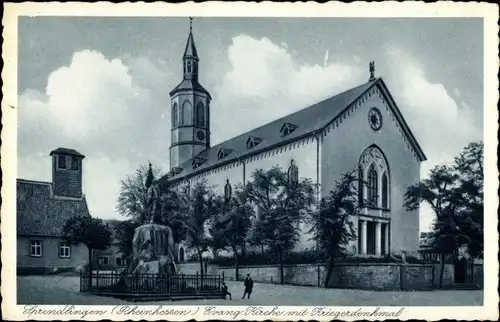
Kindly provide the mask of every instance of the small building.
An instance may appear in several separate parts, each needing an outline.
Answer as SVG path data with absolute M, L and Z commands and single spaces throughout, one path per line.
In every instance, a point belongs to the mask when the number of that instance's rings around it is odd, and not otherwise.
M 105 270 L 120 270 L 126 268 L 128 261 L 126 257 L 121 253 L 120 249 L 119 242 L 116 236 L 116 231 L 120 222 L 119 220 L 104 220 L 104 223 L 108 226 L 112 233 L 112 238 L 110 246 L 103 250 L 93 250 L 93 261 L 92 266 L 94 269 Z
M 17 268 L 19 274 L 38 273 L 45 273 L 72 270 L 79 266 L 83 266 L 88 260 L 88 251 L 86 245 L 70 245 L 63 240 L 62 229 L 66 221 L 74 215 L 85 216 L 91 216 L 82 189 L 82 162 L 85 156 L 72 149 L 59 148 L 49 152 L 52 159 L 52 182 L 46 182 L 21 179 L 17 179 Z

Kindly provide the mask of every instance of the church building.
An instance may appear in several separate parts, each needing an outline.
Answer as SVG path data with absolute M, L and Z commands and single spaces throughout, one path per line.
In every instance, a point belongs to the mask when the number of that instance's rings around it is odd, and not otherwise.
M 172 121 L 170 155 L 170 171 L 164 179 L 175 185 L 193 185 L 201 179 L 216 187 L 222 196 L 228 182 L 232 186 L 248 182 L 255 169 L 269 169 L 276 165 L 298 174 L 299 178 L 309 178 L 319 185 L 318 198 L 326 196 L 343 173 L 356 169 L 367 184 L 361 185 L 360 199 L 366 200 L 361 216 L 352 219 L 357 231 L 357 240 L 348 245 L 349 250 L 360 256 L 380 256 L 390 253 L 416 253 L 419 245 L 419 211 L 406 211 L 403 206 L 403 198 L 406 188 L 420 179 L 420 164 L 426 157 L 382 78 L 376 78 L 374 62 L 370 63 L 370 74 L 365 83 L 286 116 L 242 134 L 214 146 L 210 144 L 210 115 L 211 94 L 197 81 L 200 71 L 199 60 L 191 28 L 183 57 L 183 81 L 170 92 Z M 301 227 L 303 233 L 297 249 L 312 248 L 314 243 L 309 240 L 306 227 Z

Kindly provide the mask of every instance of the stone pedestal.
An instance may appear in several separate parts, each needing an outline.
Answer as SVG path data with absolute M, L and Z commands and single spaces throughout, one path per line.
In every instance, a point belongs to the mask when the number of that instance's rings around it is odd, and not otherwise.
M 164 274 L 171 275 L 176 274 L 176 269 L 174 253 L 174 243 L 171 229 L 167 226 L 155 224 L 146 224 L 136 228 L 133 239 L 133 246 L 132 259 L 125 272 L 129 276 L 135 274 Z M 131 281 L 128 277 L 126 280 Z

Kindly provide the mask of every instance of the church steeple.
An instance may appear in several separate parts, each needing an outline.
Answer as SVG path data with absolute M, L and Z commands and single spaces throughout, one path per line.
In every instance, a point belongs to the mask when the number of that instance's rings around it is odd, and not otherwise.
M 198 82 L 199 68 L 199 59 L 193 36 L 192 23 L 192 18 L 190 18 L 190 28 L 184 53 L 182 58 L 183 62 L 183 81 L 170 92 L 171 102 L 171 116 L 172 114 L 171 129 L 170 164 L 171 168 L 179 167 L 199 154 L 210 147 L 210 105 L 211 97 L 209 92 Z
M 184 79 L 193 80 L 198 80 L 198 62 L 199 60 L 196 48 L 192 31 L 192 22 L 193 18 L 190 17 L 190 30 L 183 57 L 184 67 Z

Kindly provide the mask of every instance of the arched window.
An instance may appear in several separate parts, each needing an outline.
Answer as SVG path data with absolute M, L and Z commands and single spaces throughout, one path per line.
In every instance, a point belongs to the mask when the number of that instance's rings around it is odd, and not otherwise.
M 200 103 L 197 105 L 196 116 L 196 123 L 197 125 L 202 127 L 205 126 L 205 118 L 204 107 L 202 103 Z
M 379 207 L 388 210 L 390 206 L 390 173 L 389 164 L 383 152 L 375 145 L 373 145 L 364 150 L 359 159 L 360 177 L 362 174 L 366 175 L 364 195 L 365 201 L 369 207 Z M 379 197 L 381 199 L 379 204 Z
M 191 60 L 188 60 L 187 63 L 187 73 L 191 73 L 192 71 L 192 64 Z
M 389 204 L 388 195 L 389 197 L 389 189 L 388 178 L 386 173 L 385 171 L 382 177 L 382 208 L 387 209 Z
M 363 191 L 364 185 L 364 175 L 362 167 L 359 167 L 358 172 L 358 201 L 361 206 L 364 202 L 364 195 Z
M 378 180 L 377 173 L 373 164 L 372 164 L 369 169 L 368 174 L 368 184 L 367 188 L 368 198 L 368 202 L 370 206 L 374 207 L 378 205 Z
M 181 125 L 185 125 L 189 123 L 191 112 L 191 104 L 189 101 L 185 101 L 182 106 L 181 111 Z
M 174 103 L 172 110 L 172 126 L 175 127 L 178 125 L 178 108 L 177 103 Z

